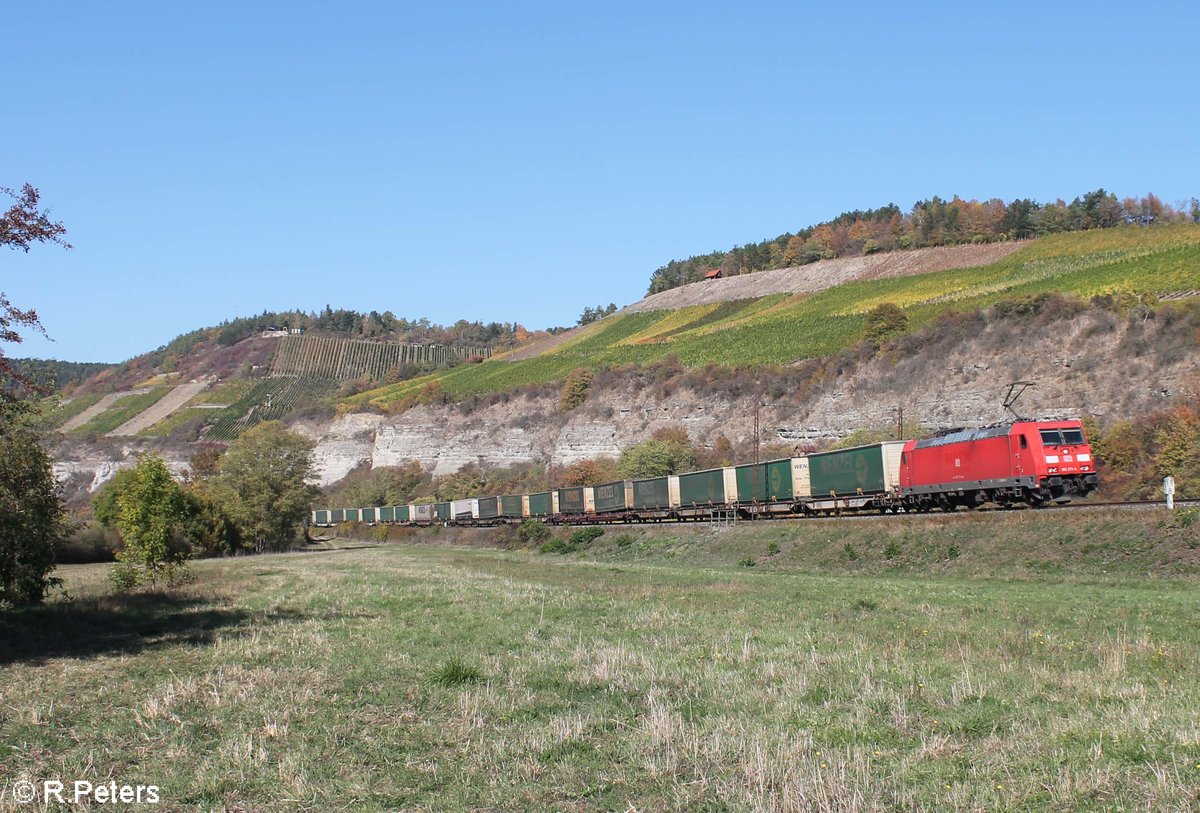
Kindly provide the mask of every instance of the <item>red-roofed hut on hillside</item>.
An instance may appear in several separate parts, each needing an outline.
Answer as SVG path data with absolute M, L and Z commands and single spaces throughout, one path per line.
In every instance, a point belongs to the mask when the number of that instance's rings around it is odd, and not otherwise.
M 718 268 L 719 269 L 713 269 L 709 271 L 704 275 L 704 279 L 707 280 L 719 279 L 722 275 L 722 271 Z

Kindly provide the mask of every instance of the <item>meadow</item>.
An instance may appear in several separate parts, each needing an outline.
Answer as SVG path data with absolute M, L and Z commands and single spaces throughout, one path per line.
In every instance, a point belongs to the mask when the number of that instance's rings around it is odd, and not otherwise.
M 1116 515 L 1065 522 L 1041 516 L 926 518 L 907 524 L 832 521 L 717 528 L 698 526 L 608 532 L 581 553 L 563 556 L 494 547 L 506 534 L 487 531 L 400 532 L 403 542 L 194 563 L 195 581 L 176 591 L 116 599 L 105 592 L 102 566 L 64 568 L 70 601 L 0 616 L 0 783 L 45 778 L 157 784 L 166 810 L 275 810 L 1182 811 L 1200 808 L 1200 695 L 1196 528 L 1191 519 Z M 4 787 L 0 810 L 18 810 Z
M 437 381 L 445 392 L 456 394 L 498 391 L 561 379 L 576 367 L 600 368 L 657 361 L 672 354 L 687 366 L 783 363 L 828 356 L 853 345 L 863 336 L 868 311 L 886 301 L 904 307 L 911 328 L 919 328 L 950 312 L 969 312 L 1001 302 L 1056 292 L 1085 298 L 1126 293 L 1152 296 L 1200 289 L 1200 226 L 1187 225 L 1149 229 L 1127 228 L 1046 236 L 991 265 L 897 278 L 854 282 L 811 294 L 781 295 L 678 309 L 617 314 L 597 322 L 545 355 L 517 361 L 499 359 L 476 365 L 466 365 L 358 394 L 344 400 L 349 406 L 370 402 L 382 407 L 416 394 L 430 382 Z

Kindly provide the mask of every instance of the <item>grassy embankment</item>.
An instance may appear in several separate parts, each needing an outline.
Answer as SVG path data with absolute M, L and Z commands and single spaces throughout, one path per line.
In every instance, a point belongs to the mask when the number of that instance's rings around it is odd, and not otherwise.
M 581 554 L 562 556 L 443 545 L 449 532 L 411 536 L 428 543 L 196 563 L 197 581 L 173 596 L 104 597 L 100 567 L 69 568 L 65 575 L 76 601 L 0 618 L 0 776 L 158 783 L 167 809 L 320 810 L 1191 810 L 1200 804 L 1200 685 L 1195 576 L 1200 522 L 1116 513 L 1106 517 L 1038 514 L 918 519 L 908 523 L 814 522 L 717 530 L 699 526 L 609 532 Z
M 927 324 L 943 313 L 972 311 L 1002 300 L 1055 292 L 1086 297 L 1124 292 L 1157 293 L 1200 289 L 1200 226 L 1187 225 L 1152 229 L 1125 228 L 1044 237 L 995 264 L 908 277 L 851 283 L 810 295 L 773 295 L 758 300 L 695 306 L 678 310 L 621 314 L 600 321 L 546 355 L 520 361 L 493 360 L 479 365 L 467 365 L 344 398 L 347 405 L 372 402 L 383 406 L 418 392 L 431 381 L 439 381 L 446 392 L 457 394 L 493 391 L 560 379 L 576 366 L 601 367 L 654 361 L 673 354 L 686 365 L 776 363 L 828 356 L 854 344 L 862 336 L 866 314 L 875 306 L 889 301 L 904 307 L 914 328 Z

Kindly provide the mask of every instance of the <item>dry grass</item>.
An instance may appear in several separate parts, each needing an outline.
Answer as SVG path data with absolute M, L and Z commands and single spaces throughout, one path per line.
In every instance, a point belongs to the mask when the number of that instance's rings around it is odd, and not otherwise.
M 102 570 L 83 566 L 66 572 L 76 603 L 4 617 L 0 629 L 1 776 L 157 782 L 170 810 L 737 810 L 760 811 L 1190 810 L 1200 804 L 1199 636 L 1193 624 L 1200 602 L 1190 581 L 997 581 L 923 575 L 825 575 L 742 569 L 704 557 L 685 540 L 676 540 L 673 558 L 597 548 L 591 560 L 451 547 L 399 546 L 195 564 L 199 580 L 177 596 L 143 596 L 130 604 L 97 597 Z M 443 680 L 448 664 L 470 680 Z

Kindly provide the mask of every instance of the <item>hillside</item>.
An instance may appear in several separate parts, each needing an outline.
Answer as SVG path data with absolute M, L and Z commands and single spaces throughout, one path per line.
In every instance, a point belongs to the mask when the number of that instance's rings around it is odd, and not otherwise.
M 851 282 L 887 279 L 982 266 L 998 262 L 1027 245 L 1030 241 L 1011 241 L 1000 243 L 939 247 L 839 259 L 822 260 L 803 265 L 692 283 L 649 295 L 621 312 L 669 310 L 721 302 L 755 299 L 776 294 L 813 293 Z
M 1173 207 L 1152 194 L 1121 199 L 1101 188 L 1067 202 L 1062 200 L 1040 203 L 1030 199 L 970 201 L 955 196 L 948 201 L 937 196 L 916 202 L 906 213 L 893 203 L 881 208 L 844 212 L 831 220 L 760 242 L 670 262 L 658 268 L 651 277 L 649 293 L 657 293 L 704 279 L 713 268 L 721 271 L 725 278 L 838 258 L 866 257 L 881 253 L 933 247 L 990 244 L 1065 233 L 1118 228 L 1134 224 L 1142 226 L 1200 222 L 1200 203 L 1195 198 Z
M 868 311 L 885 302 L 903 307 L 911 330 L 927 325 L 945 313 L 964 313 L 1006 302 L 1047 294 L 1069 294 L 1084 298 L 1125 295 L 1174 297 L 1200 290 L 1200 225 L 1185 225 L 1153 228 L 1123 228 L 1050 236 L 1024 244 L 991 264 L 921 273 L 921 263 L 909 265 L 917 273 L 905 276 L 905 256 L 829 261 L 827 276 L 838 284 L 823 288 L 802 269 L 699 283 L 653 296 L 546 346 L 540 355 L 459 368 L 368 391 L 346 399 L 346 404 L 385 407 L 418 395 L 435 382 L 440 391 L 456 395 L 502 391 L 559 380 L 576 367 L 605 368 L 628 364 L 646 364 L 672 356 L 685 365 L 788 364 L 831 356 L 852 346 L 863 336 Z M 756 285 L 755 276 L 817 288 L 803 293 L 781 292 L 755 299 L 718 300 L 719 295 L 740 296 L 743 285 Z M 711 296 L 713 301 L 675 309 L 653 308 L 655 297 L 678 297 L 680 302 Z M 922 255 L 927 258 L 975 256 L 941 248 Z M 1004 252 L 1009 246 L 971 247 Z M 853 277 L 854 268 L 866 278 Z
M 161 449 L 177 472 L 186 468 L 196 440 L 225 442 L 260 420 L 281 417 L 315 439 L 322 484 L 331 484 L 360 466 L 395 466 L 414 460 L 436 475 L 452 474 L 465 464 L 564 466 L 583 459 L 616 455 L 660 427 L 683 427 L 697 445 L 711 448 L 722 436 L 739 446 L 751 442 L 754 404 L 761 402 L 764 439 L 787 447 L 825 444 L 858 430 L 888 430 L 903 408 L 909 430 L 992 423 L 1006 416 L 1000 405 L 1006 383 L 1029 378 L 1039 382 L 1021 404 L 1033 414 L 1089 415 L 1104 424 L 1157 411 L 1198 386 L 1200 309 L 1191 304 L 1200 285 L 1200 226 L 1113 229 L 1047 237 L 1018 246 L 982 246 L 1002 256 L 989 264 L 922 272 L 930 264 L 979 260 L 976 247 L 835 261 L 816 279 L 803 269 L 790 280 L 816 290 L 697 304 L 671 310 L 635 305 L 598 322 L 510 354 L 422 374 L 359 392 L 368 378 L 405 357 L 395 344 L 256 335 L 227 346 L 204 341 L 177 359 L 177 372 L 136 378 L 127 370 L 128 388 L 105 395 L 120 368 L 105 372 L 51 416 L 68 434 L 56 454 L 59 475 L 83 496 L 143 448 Z M 878 352 L 860 343 L 868 313 L 883 302 L 901 306 L 909 323 Z M 581 408 L 559 413 L 560 381 L 581 365 L 601 371 Z M 743 288 L 700 283 L 694 290 L 743 297 Z M 693 297 L 687 287 L 666 295 Z

